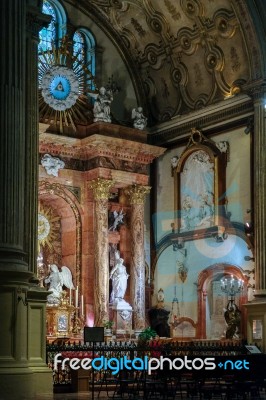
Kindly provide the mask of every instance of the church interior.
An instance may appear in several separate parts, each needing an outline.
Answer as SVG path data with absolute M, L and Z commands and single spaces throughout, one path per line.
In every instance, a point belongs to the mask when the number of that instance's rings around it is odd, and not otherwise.
M 52 371 L 47 365 L 46 346 L 59 340 L 82 341 L 85 327 L 104 327 L 105 340 L 137 340 L 140 333 L 150 326 L 161 340 L 177 342 L 227 342 L 256 344 L 262 353 L 266 351 L 266 36 L 265 28 L 266 6 L 262 0 L 57 0 L 2 0 L 0 7 L 1 54 L 0 159 L 0 296 L 1 302 L 0 389 L 4 399 L 32 399 L 39 393 L 52 393 Z

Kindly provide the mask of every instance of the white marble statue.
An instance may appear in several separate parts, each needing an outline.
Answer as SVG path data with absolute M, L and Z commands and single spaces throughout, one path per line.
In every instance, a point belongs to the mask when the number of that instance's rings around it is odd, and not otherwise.
M 44 167 L 48 175 L 52 175 L 58 177 L 58 174 L 59 170 L 64 168 L 65 164 L 63 161 L 56 157 L 54 157 L 50 156 L 52 155 L 46 154 L 42 157 L 41 162 L 42 166 Z
M 94 118 L 93 122 L 103 121 L 101 122 L 106 122 L 110 123 L 111 122 L 110 111 L 110 105 L 113 100 L 113 96 L 111 91 L 106 91 L 105 87 L 101 87 L 95 101 L 93 110 Z
M 125 214 L 123 213 L 123 209 L 121 209 L 120 212 L 117 212 L 116 210 L 112 213 L 113 215 L 113 221 L 110 227 L 109 226 L 109 230 L 113 231 L 117 231 L 118 226 L 121 224 L 123 224 L 123 219 Z
M 143 115 L 143 111 L 142 107 L 137 107 L 132 110 L 132 114 L 131 116 L 134 121 L 133 120 L 133 124 L 134 128 L 141 130 L 142 130 L 146 127 L 147 123 L 147 118 Z
M 124 297 L 127 287 L 127 280 L 129 276 L 127 273 L 126 268 L 124 265 L 124 261 L 121 257 L 117 259 L 117 256 L 120 254 L 117 251 L 115 256 L 116 260 L 115 266 L 112 269 L 110 273 L 110 278 L 112 281 L 112 290 L 110 298 L 110 303 L 113 304 L 123 301 Z
M 51 265 L 50 266 L 50 273 L 48 277 L 44 280 L 46 284 L 50 284 L 48 290 L 52 292 L 52 293 L 48 295 L 47 300 L 48 304 L 50 304 L 59 305 L 61 296 L 63 290 L 63 286 L 65 286 L 70 289 L 74 289 L 74 286 L 72 280 L 72 276 L 71 272 L 69 268 L 65 266 L 62 266 L 61 271 L 61 273 L 59 270 L 57 266 L 58 265 L 53 264 Z

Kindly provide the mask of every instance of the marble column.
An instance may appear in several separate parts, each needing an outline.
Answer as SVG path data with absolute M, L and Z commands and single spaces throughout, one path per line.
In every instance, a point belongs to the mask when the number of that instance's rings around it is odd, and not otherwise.
M 48 15 L 41 14 L 40 9 L 36 7 L 40 2 L 35 0 L 36 5 L 34 6 L 34 1 L 27 7 L 26 22 L 26 62 L 28 78 L 26 80 L 25 91 L 26 89 L 26 112 L 25 127 L 26 131 L 25 144 L 26 157 L 25 164 L 25 175 L 31 179 L 26 179 L 25 184 L 25 193 L 24 216 L 26 221 L 24 238 L 26 250 L 28 255 L 28 260 L 29 266 L 32 272 L 36 273 L 37 266 L 36 262 L 37 258 L 37 229 L 38 207 L 38 180 L 39 148 L 39 124 L 38 101 L 38 54 L 39 32 L 43 25 L 47 25 L 50 21 L 51 17 Z
M 145 327 L 145 265 L 144 242 L 144 209 L 145 195 L 150 192 L 150 187 L 145 186 L 134 185 L 125 190 L 125 194 L 129 197 L 129 201 L 131 205 L 131 224 L 130 228 L 132 241 L 131 258 L 130 281 L 130 303 L 133 308 L 133 328 L 137 331 L 142 331 Z
M 95 288 L 94 297 L 94 326 L 103 326 L 104 322 L 105 321 L 109 320 L 109 254 L 108 231 L 108 205 L 109 191 L 113 184 L 112 181 L 100 178 L 98 178 L 88 183 L 89 187 L 93 190 L 94 200 L 95 200 L 94 207 L 94 219 L 95 223 L 94 227 L 95 247 L 95 267 L 94 284 Z
M 7 398 L 18 398 L 22 393 L 25 398 L 35 397 L 37 389 L 43 392 L 52 392 L 51 372 L 46 366 L 45 337 L 45 305 L 47 292 L 37 286 L 34 274 L 36 267 L 36 213 L 37 195 L 36 186 L 37 182 L 38 128 L 37 76 L 37 39 L 43 20 L 40 1 L 34 0 L 30 2 L 17 0 L 2 0 L 0 4 L 0 35 L 3 40 L 0 41 L 0 131 L 0 147 L 1 151 L 0 164 L 0 311 L 1 330 L 0 351 L 0 393 Z M 30 31 L 34 23 L 34 34 Z
M 266 302 L 266 219 L 266 139 L 266 112 L 265 108 L 266 94 L 266 81 L 253 94 L 254 104 L 254 174 L 254 211 L 255 259 L 255 297 L 263 297 Z

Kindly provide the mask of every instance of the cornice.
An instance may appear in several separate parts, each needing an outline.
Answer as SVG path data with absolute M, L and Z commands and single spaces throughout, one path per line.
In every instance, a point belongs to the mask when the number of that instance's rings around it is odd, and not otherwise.
M 234 121 L 253 115 L 254 112 L 253 101 L 248 95 L 242 94 L 237 96 L 227 99 L 222 102 L 217 103 L 183 116 L 178 116 L 149 130 L 148 142 L 157 145 L 165 145 L 187 136 L 193 127 L 203 130 L 206 128 L 210 129 L 219 128 L 219 127 Z
M 78 139 L 47 133 L 40 133 L 39 146 L 39 152 L 42 154 L 48 153 L 54 156 L 68 157 L 73 159 L 86 161 L 93 159 L 96 157 L 104 157 L 132 162 L 139 164 L 149 164 L 156 158 L 163 154 L 165 150 L 164 148 L 155 146 L 148 144 L 125 139 L 106 136 L 99 134 L 93 134 L 90 136 L 82 139 Z

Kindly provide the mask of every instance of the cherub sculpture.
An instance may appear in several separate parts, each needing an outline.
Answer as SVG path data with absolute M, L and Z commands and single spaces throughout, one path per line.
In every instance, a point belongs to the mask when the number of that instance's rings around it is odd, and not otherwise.
M 56 157 L 52 157 L 50 154 L 46 154 L 42 157 L 41 162 L 42 166 L 45 168 L 46 172 L 48 175 L 52 175 L 58 177 L 58 174 L 59 170 L 64 168 L 65 167 L 65 163 L 63 161 Z
M 123 213 L 123 209 L 121 209 L 120 212 L 114 211 L 113 210 L 111 221 L 112 221 L 110 226 L 109 229 L 109 230 L 114 231 L 116 231 L 119 225 L 124 223 L 123 219 L 125 214 Z
M 47 300 L 48 304 L 59 305 L 60 303 L 61 295 L 63 290 L 63 286 L 65 286 L 69 289 L 74 289 L 74 286 L 72 280 L 72 276 L 71 272 L 69 268 L 65 266 L 62 266 L 61 271 L 61 273 L 59 270 L 57 266 L 58 265 L 53 264 L 51 265 L 50 266 L 50 272 L 49 276 L 45 279 L 45 283 L 50 285 L 49 286 L 48 290 L 52 292 L 52 293 L 47 296 Z
M 108 90 L 104 87 L 101 87 L 95 101 L 93 110 L 94 118 L 94 122 L 95 122 L 99 121 L 111 123 L 110 111 L 110 107 L 111 103 L 113 100 L 113 96 L 112 92 Z
M 134 121 L 133 120 L 133 124 L 134 128 L 141 130 L 142 130 L 146 127 L 147 123 L 147 118 L 143 115 L 143 111 L 142 107 L 137 107 L 132 110 L 132 114 L 131 116 Z

